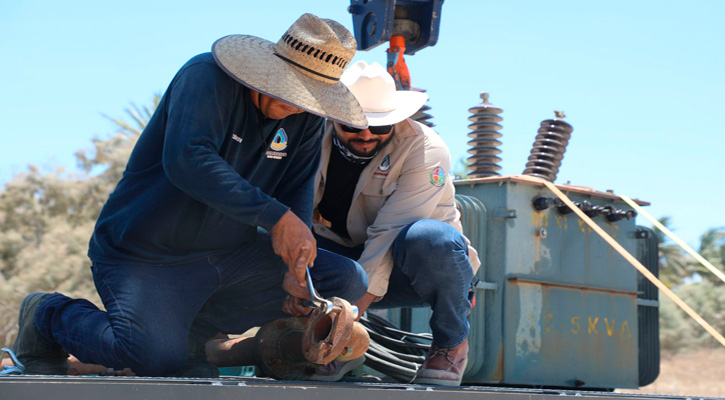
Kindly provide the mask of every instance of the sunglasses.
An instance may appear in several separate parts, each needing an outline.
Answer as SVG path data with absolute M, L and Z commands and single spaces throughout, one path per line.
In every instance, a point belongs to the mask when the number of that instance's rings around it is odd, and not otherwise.
M 390 133 L 395 125 L 385 125 L 383 126 L 370 126 L 367 128 L 372 134 L 377 135 L 385 135 Z M 342 124 L 340 124 L 341 129 L 346 132 L 351 133 L 361 133 L 364 129 L 355 128 Z

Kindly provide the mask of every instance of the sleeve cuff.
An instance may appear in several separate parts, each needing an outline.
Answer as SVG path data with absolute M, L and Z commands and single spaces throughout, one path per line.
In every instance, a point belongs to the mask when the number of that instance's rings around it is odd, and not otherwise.
M 257 220 L 257 225 L 263 228 L 269 232 L 277 223 L 281 218 L 290 208 L 279 202 L 274 199 L 264 210 L 259 216 Z
M 388 286 L 388 280 L 371 279 L 368 287 L 367 292 L 376 296 L 375 302 L 376 302 L 383 298 L 387 292 Z

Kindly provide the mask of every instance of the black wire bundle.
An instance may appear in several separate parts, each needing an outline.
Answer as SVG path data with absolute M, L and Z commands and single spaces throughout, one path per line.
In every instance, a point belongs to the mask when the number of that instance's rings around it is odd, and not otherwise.
M 410 383 L 414 378 L 417 370 L 424 361 L 429 350 L 432 339 L 431 334 L 416 334 L 400 330 L 383 318 L 367 312 L 359 321 L 370 335 L 370 345 L 365 355 L 366 359 L 365 365 L 392 378 L 404 383 Z

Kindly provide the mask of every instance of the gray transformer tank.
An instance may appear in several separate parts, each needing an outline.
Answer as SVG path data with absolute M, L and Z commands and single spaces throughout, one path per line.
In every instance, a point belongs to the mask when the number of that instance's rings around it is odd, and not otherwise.
M 659 373 L 659 340 L 657 291 L 622 257 L 568 208 L 555 200 L 547 187 L 513 176 L 456 181 L 457 198 L 465 234 L 479 253 L 482 265 L 478 273 L 477 303 L 470 316 L 469 359 L 463 384 L 611 389 L 616 388 L 634 388 L 651 383 Z M 633 210 L 616 195 L 574 186 L 558 185 L 583 210 L 589 210 L 595 221 L 651 271 L 657 272 L 657 238 L 649 229 L 635 225 Z M 429 332 L 429 308 L 412 309 L 410 324 L 412 332 Z M 393 322 L 400 319 L 397 309 L 387 314 Z

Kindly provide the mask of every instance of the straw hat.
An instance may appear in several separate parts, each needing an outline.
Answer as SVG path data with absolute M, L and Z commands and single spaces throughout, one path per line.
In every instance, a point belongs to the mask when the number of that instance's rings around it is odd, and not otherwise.
M 355 96 L 362 107 L 370 126 L 381 126 L 395 124 L 413 115 L 424 105 L 428 98 L 427 93 L 412 91 L 397 91 L 393 78 L 379 63 L 368 64 L 364 61 L 359 61 L 352 65 L 343 73 L 341 80 Z
M 351 93 L 339 80 L 345 68 L 352 59 L 356 51 L 357 44 L 353 35 L 339 23 L 328 19 L 321 19 L 311 14 L 304 14 L 292 25 L 276 44 L 251 35 L 230 35 L 217 40 L 212 47 L 212 53 L 217 64 L 227 73 L 242 84 L 266 95 L 293 105 L 310 113 L 342 123 L 360 128 L 367 128 L 367 122 L 359 104 Z

